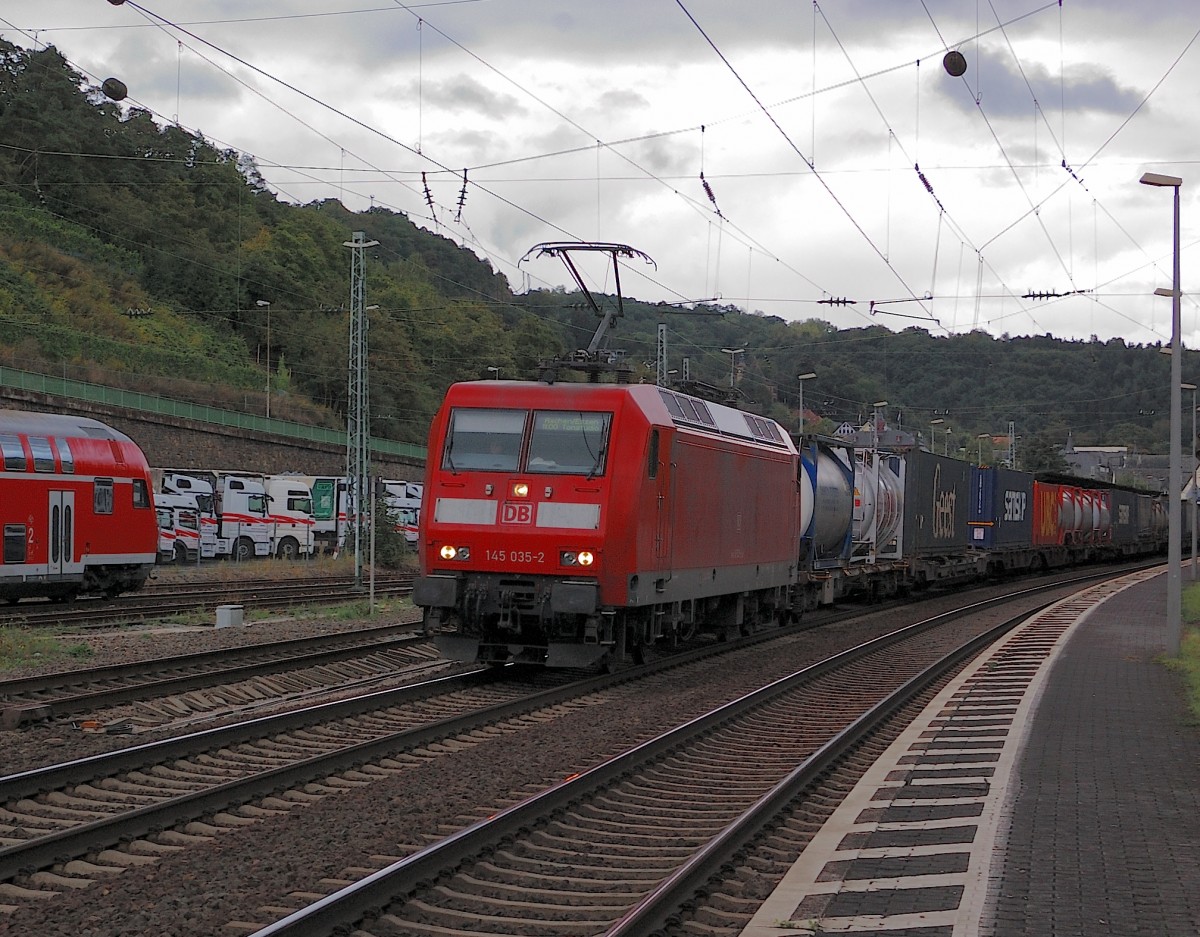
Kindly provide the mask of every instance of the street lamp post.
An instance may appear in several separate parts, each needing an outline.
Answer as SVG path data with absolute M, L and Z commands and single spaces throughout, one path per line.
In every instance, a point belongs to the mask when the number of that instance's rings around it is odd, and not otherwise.
M 813 379 L 817 376 L 815 372 L 807 372 L 797 376 L 799 384 L 799 434 L 802 438 L 804 430 L 804 411 L 803 392 L 804 382 Z
M 951 436 L 953 431 L 950 427 L 947 427 L 945 431 L 945 449 L 944 454 L 947 458 L 949 454 L 949 445 Z
M 872 449 L 877 451 L 878 447 L 879 424 L 880 416 L 879 411 L 889 405 L 887 400 L 873 401 L 872 436 Z
M 977 435 L 978 445 L 978 456 L 977 463 L 982 467 L 982 441 L 985 439 L 990 438 L 990 434 L 982 433 Z
M 930 451 L 935 453 L 934 432 L 933 427 L 944 423 L 944 418 L 935 418 L 930 421 Z
M 485 369 L 489 372 L 490 379 L 498 379 L 499 375 L 499 367 L 495 366 L 489 366 Z
M 1170 400 L 1171 414 L 1168 495 L 1167 650 L 1171 656 L 1179 656 L 1181 644 L 1181 506 L 1180 502 L 1181 484 L 1181 368 L 1182 352 L 1180 322 L 1181 289 L 1180 280 L 1180 189 L 1183 181 L 1180 177 L 1148 172 L 1141 175 L 1140 182 L 1147 185 L 1172 188 L 1173 192 L 1173 277 L 1171 290 L 1155 289 L 1155 295 L 1170 295 L 1172 300 L 1171 379 Z
M 730 387 L 735 388 L 736 364 L 737 356 L 745 353 L 745 347 L 741 348 L 722 348 L 721 351 L 731 355 L 731 364 Z
M 270 361 L 270 311 L 271 301 L 259 300 L 255 302 L 258 307 L 265 307 L 266 311 L 266 358 L 265 362 L 266 368 L 266 417 L 270 419 L 270 399 L 271 395 L 270 386 L 271 382 Z

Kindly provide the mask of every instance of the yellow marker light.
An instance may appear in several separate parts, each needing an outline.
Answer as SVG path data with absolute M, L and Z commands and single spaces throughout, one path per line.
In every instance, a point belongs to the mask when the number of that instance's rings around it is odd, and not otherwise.
M 529 487 L 527 483 L 521 482 L 514 482 L 511 487 L 511 493 L 513 497 L 522 498 L 527 498 L 529 495 Z

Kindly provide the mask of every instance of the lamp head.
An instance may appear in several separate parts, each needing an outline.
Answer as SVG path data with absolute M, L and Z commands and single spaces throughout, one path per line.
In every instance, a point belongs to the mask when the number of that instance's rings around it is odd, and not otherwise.
M 1142 175 L 1139 181 L 1143 184 L 1162 187 L 1172 187 L 1177 188 L 1181 186 L 1183 181 L 1180 177 L 1151 172 L 1147 172 Z

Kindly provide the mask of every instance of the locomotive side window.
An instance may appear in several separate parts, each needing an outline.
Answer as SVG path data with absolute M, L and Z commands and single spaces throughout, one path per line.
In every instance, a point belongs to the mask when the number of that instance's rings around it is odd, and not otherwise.
M 112 514 L 114 506 L 113 480 L 109 478 L 97 478 L 94 482 L 94 513 L 99 514 Z
M 7 434 L 0 434 L 0 452 L 3 456 L 5 471 L 28 471 L 28 465 L 20 437 L 15 435 Z
M 4 528 L 3 561 L 7 564 L 26 562 L 27 536 L 26 526 L 22 524 L 6 524 Z
M 132 488 L 133 506 L 136 508 L 149 508 L 151 504 L 147 486 L 143 479 L 132 479 Z
M 527 412 L 522 410 L 492 409 L 455 409 L 452 413 L 445 447 L 442 456 L 442 467 L 452 471 L 475 470 L 513 471 L 517 469 Z
M 597 412 L 535 411 L 527 461 L 527 469 L 530 473 L 599 475 L 604 473 L 611 414 Z
M 30 436 L 29 441 L 34 463 L 34 471 L 39 472 L 55 472 L 55 459 L 49 438 Z
M 61 464 L 63 473 L 74 473 L 74 458 L 70 448 L 69 443 L 66 439 L 56 438 L 55 441 Z

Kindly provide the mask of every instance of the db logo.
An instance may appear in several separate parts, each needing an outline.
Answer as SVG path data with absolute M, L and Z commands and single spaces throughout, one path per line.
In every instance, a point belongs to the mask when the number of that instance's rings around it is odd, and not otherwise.
M 505 502 L 502 506 L 501 523 L 508 524 L 531 524 L 533 520 L 533 507 L 530 503 L 520 502 L 515 503 Z

